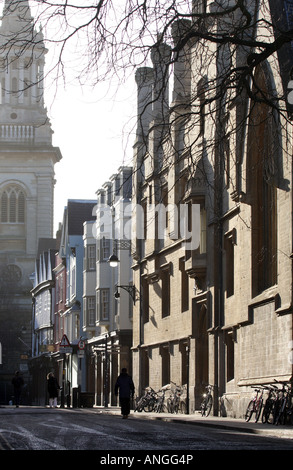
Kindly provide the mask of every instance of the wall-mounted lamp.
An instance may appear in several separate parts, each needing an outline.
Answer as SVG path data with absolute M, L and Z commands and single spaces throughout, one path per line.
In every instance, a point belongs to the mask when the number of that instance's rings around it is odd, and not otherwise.
M 111 267 L 117 267 L 119 262 L 119 261 L 118 257 L 114 254 L 112 254 L 109 259 L 108 261 Z
M 117 285 L 116 288 L 117 288 L 114 295 L 115 299 L 117 299 L 120 297 L 120 293 L 118 292 L 118 288 L 121 288 L 127 291 L 130 296 L 132 297 L 133 303 L 135 303 L 135 297 L 136 291 L 135 286 L 131 285 Z
M 134 285 L 117 285 L 116 288 L 116 290 L 114 294 L 115 299 L 117 299 L 120 297 L 120 293 L 118 292 L 118 288 L 121 288 L 127 291 L 130 296 L 132 297 L 133 303 L 135 303 L 136 297 L 136 289 Z M 110 257 L 108 261 L 111 267 L 117 267 L 119 263 L 119 260 L 117 256 L 113 253 Z

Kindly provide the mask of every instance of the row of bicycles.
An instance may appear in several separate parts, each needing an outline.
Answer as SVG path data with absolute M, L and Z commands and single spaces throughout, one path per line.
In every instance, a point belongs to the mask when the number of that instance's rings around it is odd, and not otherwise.
M 137 399 L 134 409 L 135 412 L 155 412 L 159 413 L 163 412 L 174 413 L 186 413 L 186 385 L 180 386 L 173 382 L 164 386 L 157 392 L 150 387 L 147 387 L 144 394 L 141 398 Z
M 249 422 L 253 415 L 256 423 L 261 419 L 262 423 L 268 423 L 276 425 L 283 424 L 293 424 L 293 392 L 291 383 L 275 381 L 275 383 L 270 385 L 254 387 L 255 394 L 248 404 L 245 414 L 245 421 Z

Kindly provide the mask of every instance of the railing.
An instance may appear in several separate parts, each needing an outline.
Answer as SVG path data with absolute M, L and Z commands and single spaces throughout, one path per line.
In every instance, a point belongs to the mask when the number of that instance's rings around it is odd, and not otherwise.
M 0 125 L 0 141 L 9 142 L 30 142 L 34 140 L 34 127 L 29 125 Z

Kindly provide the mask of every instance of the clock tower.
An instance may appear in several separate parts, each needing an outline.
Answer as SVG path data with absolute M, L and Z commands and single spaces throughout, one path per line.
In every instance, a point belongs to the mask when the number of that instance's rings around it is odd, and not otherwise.
M 12 353 L 6 349 L 7 338 L 13 329 L 14 333 L 11 339 L 16 349 L 25 349 L 25 345 L 29 345 L 29 338 L 21 338 L 21 331 L 28 331 L 28 323 L 31 319 L 31 298 L 30 291 L 32 287 L 30 276 L 33 272 L 39 239 L 53 237 L 54 175 L 54 166 L 61 158 L 60 150 L 52 145 L 52 130 L 44 103 L 43 88 L 44 67 L 46 50 L 41 29 L 37 30 L 28 1 L 5 0 L 0 27 L 0 83 L 1 87 L 0 124 L 0 342 L 2 346 L 2 372 L 9 363 L 13 369 L 19 368 L 20 356 L 24 357 L 28 354 L 22 354 L 14 357 L 14 363 L 12 367 Z M 14 321 L 12 329 L 8 322 L 12 317 Z

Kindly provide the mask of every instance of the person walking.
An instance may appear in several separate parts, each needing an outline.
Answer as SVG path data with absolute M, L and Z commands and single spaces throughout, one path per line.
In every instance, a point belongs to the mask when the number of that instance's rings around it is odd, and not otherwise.
M 119 397 L 121 409 L 121 413 L 123 418 L 127 418 L 130 413 L 130 398 L 133 397 L 135 389 L 133 381 L 130 375 L 128 375 L 126 368 L 122 368 L 121 373 L 117 379 L 114 390 L 116 397 L 119 389 Z
M 57 408 L 57 403 L 58 391 L 60 388 L 57 380 L 52 372 L 51 372 L 47 375 L 47 379 L 49 398 L 49 404 L 50 408 Z
M 20 404 L 20 399 L 22 388 L 24 384 L 24 381 L 18 370 L 17 372 L 16 370 L 15 375 L 12 380 L 13 388 L 14 386 L 14 396 L 16 408 L 18 408 Z

